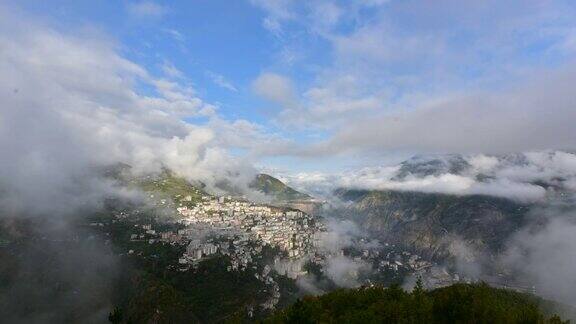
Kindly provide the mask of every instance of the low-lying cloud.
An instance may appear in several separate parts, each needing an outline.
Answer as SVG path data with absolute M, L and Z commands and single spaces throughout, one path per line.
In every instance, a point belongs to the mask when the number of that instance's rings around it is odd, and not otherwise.
M 576 220 L 574 210 L 566 211 L 547 209 L 536 211 L 538 222 L 521 230 L 509 241 L 507 250 L 502 257 L 503 264 L 517 273 L 519 278 L 535 286 L 536 293 L 544 297 L 560 301 L 573 306 L 576 296 L 576 283 L 574 276 L 576 269 Z
M 0 7 L 0 113 L 0 149 L 3 153 L 0 162 L 1 206 L 15 212 L 19 211 L 48 213 L 70 207 L 97 200 L 99 195 L 109 194 L 110 184 L 101 182 L 94 170 L 117 163 L 128 163 L 135 172 L 154 172 L 166 167 L 191 180 L 201 181 L 211 188 L 224 179 L 245 188 L 256 172 L 249 160 L 241 157 L 231 158 L 227 149 L 240 145 L 248 151 L 275 141 L 274 136 L 262 136 L 262 129 L 247 121 L 238 120 L 231 122 L 218 118 L 217 107 L 203 101 L 190 86 L 151 75 L 146 69 L 120 55 L 115 43 L 103 35 L 92 31 L 63 32 L 35 21 L 30 17 L 5 7 Z M 208 118 L 208 122 L 201 125 L 183 122 L 184 117 L 191 119 L 199 117 Z M 144 86 L 153 89 L 143 94 L 141 90 Z
M 355 249 L 374 248 L 380 245 L 377 241 L 362 242 L 358 239 L 367 235 L 352 221 L 344 220 L 338 220 L 334 218 L 326 218 L 327 231 L 318 233 L 317 251 L 323 255 L 325 259 L 322 265 L 322 271 L 325 276 L 333 284 L 339 287 L 356 287 L 361 284 L 360 277 L 372 271 L 372 265 L 364 260 L 352 257 L 344 254 L 344 249 L 357 248 Z M 308 293 L 317 294 L 323 291 L 322 287 L 327 284 L 318 280 L 309 275 L 298 278 L 297 283 L 302 290 Z
M 280 176 L 287 182 L 297 188 L 322 196 L 329 197 L 333 190 L 339 188 L 378 190 L 414 191 L 458 195 L 471 195 L 475 194 L 501 197 L 524 202 L 536 202 L 544 200 L 551 193 L 565 191 L 573 191 L 576 180 L 576 154 L 560 151 L 543 151 L 517 154 L 494 156 L 480 154 L 476 155 L 418 157 L 398 165 L 366 168 L 337 174 L 321 173 L 304 173 Z

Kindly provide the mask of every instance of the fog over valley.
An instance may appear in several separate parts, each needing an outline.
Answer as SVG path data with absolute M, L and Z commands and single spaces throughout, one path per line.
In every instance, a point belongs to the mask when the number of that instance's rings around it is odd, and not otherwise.
M 0 322 L 13 323 L 167 323 L 270 322 L 279 323 L 371 321 L 380 322 L 470 322 L 472 318 L 488 322 L 559 323 L 576 319 L 576 172 L 575 102 L 576 7 L 569 1 L 464 2 L 445 0 L 432 4 L 425 1 L 262 0 L 193 2 L 144 0 L 90 2 L 7 0 L 0 7 Z

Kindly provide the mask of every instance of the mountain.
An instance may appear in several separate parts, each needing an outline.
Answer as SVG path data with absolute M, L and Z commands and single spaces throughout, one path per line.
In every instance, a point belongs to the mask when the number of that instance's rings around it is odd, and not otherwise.
M 253 189 L 259 191 L 271 197 L 275 200 L 280 201 L 288 201 L 309 200 L 313 198 L 307 194 L 302 193 L 288 186 L 278 179 L 269 175 L 265 174 L 258 174 L 254 180 L 249 186 Z
M 418 156 L 405 161 L 398 165 L 395 172 L 387 178 L 378 179 L 383 186 L 375 189 L 341 188 L 334 191 L 334 195 L 345 204 L 337 204 L 330 214 L 354 221 L 376 237 L 413 248 L 430 257 L 445 257 L 463 253 L 472 259 L 474 253 L 492 256 L 499 254 L 508 240 L 518 231 L 534 220 L 530 211 L 536 207 L 545 208 L 559 204 L 567 208 L 574 209 L 574 192 L 576 155 L 568 152 L 554 151 L 499 155 L 472 155 Z
M 453 174 L 461 174 L 472 166 L 460 155 L 447 155 L 436 157 L 416 156 L 408 160 L 401 163 L 398 171 L 393 179 L 396 180 L 402 180 L 411 175 L 415 177 L 437 176 L 448 173 Z
M 141 176 L 134 176 L 129 173 L 130 166 L 122 165 L 108 171 L 108 175 L 121 180 L 126 184 L 138 187 L 146 192 L 155 192 L 173 199 L 180 198 L 191 195 L 193 201 L 199 201 L 203 195 L 210 195 L 203 190 L 203 183 L 194 184 L 177 175 L 169 169 L 163 169 L 160 173 Z M 300 192 L 288 186 L 278 179 L 266 174 L 258 174 L 254 180 L 248 185 L 251 189 L 256 190 L 265 194 L 277 202 L 301 201 L 312 200 L 311 196 Z M 218 188 L 224 191 L 236 195 L 242 194 L 234 187 L 224 180 L 218 184 Z
M 199 188 L 202 186 L 195 186 L 187 180 L 178 176 L 173 172 L 167 169 L 157 174 L 148 175 L 137 177 L 131 177 L 127 178 L 128 184 L 130 186 L 134 186 L 146 192 L 158 195 L 156 198 L 169 198 L 174 201 L 185 201 L 193 203 L 200 201 L 203 196 L 210 195 Z
M 430 193 L 399 191 L 354 190 L 340 189 L 335 192 L 339 198 L 347 203 L 343 207 L 339 207 L 336 214 L 343 218 L 352 220 L 372 234 L 387 241 L 408 246 L 422 252 L 430 257 L 444 257 L 454 253 L 456 239 L 479 251 L 497 253 L 503 246 L 506 239 L 525 224 L 529 206 L 501 198 L 479 195 L 460 196 Z
M 149 194 L 151 198 L 158 201 L 165 200 L 164 204 L 170 204 L 175 201 L 187 205 L 194 204 L 202 200 L 202 196 L 211 196 L 204 189 L 203 183 L 192 183 L 185 179 L 177 175 L 172 171 L 165 168 L 159 173 L 142 175 L 134 175 L 131 171 L 131 167 L 126 164 L 117 164 L 104 169 L 101 172 L 105 177 L 113 179 L 126 186 L 136 188 Z M 310 195 L 300 192 L 288 186 L 278 179 L 266 174 L 258 174 L 255 178 L 249 185 L 250 188 L 263 193 L 271 199 L 272 204 L 283 207 L 289 207 L 301 210 L 310 213 L 317 208 L 319 203 L 314 200 Z M 224 192 L 232 195 L 239 196 L 245 193 L 226 180 L 222 180 L 217 184 L 217 188 Z
M 138 174 L 133 173 L 131 165 L 120 163 L 100 169 L 100 174 L 106 178 L 116 181 L 118 184 L 126 187 L 140 190 L 156 201 L 165 200 L 164 204 L 178 202 L 187 204 L 193 204 L 201 201 L 202 196 L 211 196 L 203 189 L 204 185 L 201 183 L 193 183 L 178 175 L 169 169 L 165 168 L 156 173 Z
M 342 289 L 317 297 L 306 297 L 284 310 L 279 311 L 263 322 L 266 323 L 569 323 L 552 313 L 554 306 L 547 302 L 532 296 L 508 290 L 492 288 L 485 284 L 456 284 L 451 286 L 430 291 L 425 291 L 418 286 L 410 294 L 397 286 L 387 288 L 377 287 L 354 289 Z
M 110 198 L 98 209 L 88 212 L 64 233 L 45 234 L 45 225 L 34 219 L 25 226 L 32 234 L 15 236 L 13 223 L 0 224 L 0 277 L 7 278 L 8 285 L 0 285 L 0 295 L 17 297 L 0 301 L 0 305 L 17 305 L 18 316 L 41 314 L 55 306 L 45 301 L 61 301 L 73 295 L 79 302 L 71 307 L 62 307 L 65 317 L 57 322 L 78 322 L 82 305 L 90 305 L 89 312 L 109 312 L 112 323 L 171 322 L 252 322 L 263 319 L 276 309 L 286 307 L 303 294 L 293 277 L 275 269 L 286 252 L 270 244 L 262 244 L 260 235 L 247 240 L 240 232 L 273 228 L 286 232 L 295 224 L 310 229 L 315 222 L 302 213 L 298 222 L 274 224 L 269 217 L 246 217 L 248 213 L 229 213 L 225 204 L 242 203 L 232 198 L 217 199 L 202 190 L 202 185 L 192 184 L 168 170 L 152 175 L 133 175 L 128 165 L 119 165 L 105 171 L 106 176 L 129 188 L 139 188 L 146 200 Z M 377 264 L 402 262 L 408 265 L 393 273 L 390 267 L 376 269 L 374 280 L 358 280 L 358 284 L 398 282 L 405 275 L 411 258 L 409 251 L 380 243 L 393 241 L 409 245 L 434 257 L 443 257 L 450 253 L 452 239 L 458 237 L 477 248 L 498 251 L 504 238 L 524 224 L 528 206 L 504 199 L 485 196 L 457 196 L 399 191 L 376 191 L 341 189 L 335 193 L 346 203 L 340 208 L 340 217 L 354 220 L 383 242 L 358 241 L 363 251 L 340 250 L 337 258 L 327 257 L 314 264 L 308 262 L 302 269 L 310 272 L 317 283 L 324 279 L 337 261 Z M 517 293 L 474 286 L 460 286 L 444 294 L 434 291 L 416 296 L 397 288 L 383 289 L 339 290 L 324 297 L 309 297 L 270 318 L 269 322 L 301 322 L 302 317 L 318 322 L 355 320 L 362 322 L 384 318 L 396 319 L 414 314 L 436 318 L 439 307 L 453 315 L 452 310 L 495 315 L 485 321 L 506 319 L 513 323 L 522 313 L 537 317 L 520 317 L 527 320 L 543 317 Z M 261 174 L 253 181 L 253 187 L 276 198 L 276 205 L 317 204 L 314 199 L 291 188 L 271 176 Z M 202 223 L 193 225 L 182 222 L 176 208 L 194 208 L 204 204 L 201 215 L 220 224 L 227 215 L 249 220 L 235 226 L 235 231 L 225 231 L 226 238 Z M 188 250 L 197 251 L 197 243 L 201 238 L 203 249 L 218 246 L 217 252 L 203 252 L 201 259 L 190 263 Z M 22 283 L 32 297 L 12 293 L 13 282 Z M 300 231 L 286 236 L 293 246 L 310 231 Z M 84 288 L 85 273 L 99 280 Z M 68 276 L 68 268 L 82 269 L 82 276 Z M 104 272 L 99 264 L 86 261 L 110 260 Z M 264 205 L 242 201 L 247 209 Z M 426 302 L 419 307 L 412 302 L 418 298 Z M 309 235 L 305 241 L 310 243 L 317 235 Z M 39 306 L 29 307 L 27 300 Z M 485 304 L 492 299 L 497 304 Z M 358 271 L 344 269 L 350 274 Z M 38 287 L 45 287 L 40 295 Z

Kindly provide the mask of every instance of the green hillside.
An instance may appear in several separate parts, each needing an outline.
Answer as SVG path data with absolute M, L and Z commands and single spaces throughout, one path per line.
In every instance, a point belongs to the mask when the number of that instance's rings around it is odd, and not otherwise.
M 533 296 L 502 289 L 492 288 L 485 284 L 458 284 L 427 292 L 417 286 L 412 293 L 406 292 L 396 285 L 389 288 L 342 289 L 317 297 L 306 297 L 284 310 L 278 312 L 263 322 L 268 323 L 430 323 L 566 323 L 557 316 L 548 314 L 543 301 Z
M 169 169 L 163 168 L 160 172 L 141 175 L 133 173 L 131 166 L 124 164 L 117 164 L 108 167 L 102 170 L 103 176 L 114 180 L 124 186 L 142 191 L 147 194 L 150 199 L 165 207 L 173 206 L 173 204 L 186 205 L 193 205 L 201 201 L 202 196 L 210 196 L 201 189 L 201 185 L 194 185 L 184 178 L 177 175 Z
M 288 186 L 278 179 L 266 174 L 259 174 L 256 178 L 250 185 L 250 187 L 263 193 L 271 197 L 276 200 L 281 201 L 308 200 L 312 198 L 312 197 L 306 194 L 299 192 L 292 188 Z
M 182 200 L 188 196 L 188 200 L 192 202 L 196 202 L 200 201 L 202 196 L 207 194 L 193 185 L 185 179 L 168 170 L 163 170 L 162 172 L 156 175 L 151 175 L 132 179 L 131 184 L 147 192 L 156 193 L 163 197 L 168 197 L 176 201 Z

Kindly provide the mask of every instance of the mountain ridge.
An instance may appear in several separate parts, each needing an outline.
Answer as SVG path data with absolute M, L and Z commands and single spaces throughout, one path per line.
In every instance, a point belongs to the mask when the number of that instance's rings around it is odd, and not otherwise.
M 495 253 L 501 249 L 506 239 L 517 229 L 525 224 L 529 206 L 506 199 L 482 195 L 459 196 L 443 194 L 386 190 L 388 191 L 350 190 L 341 189 L 335 193 L 347 204 L 337 208 L 339 217 L 352 220 L 374 235 L 387 238 L 391 241 L 405 244 L 418 250 L 425 251 L 429 257 L 449 256 L 449 237 L 462 237 L 477 250 Z
M 300 192 L 287 185 L 280 180 L 268 174 L 261 173 L 256 176 L 256 178 L 250 183 L 249 187 L 255 190 L 257 190 L 271 197 L 276 200 L 281 201 L 286 201 L 309 200 L 313 199 L 310 195 Z

